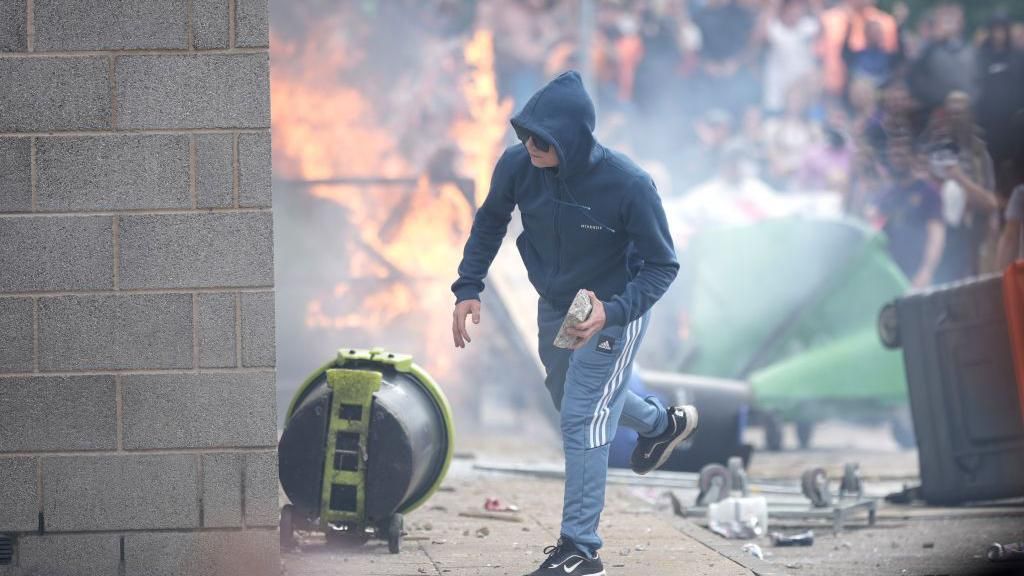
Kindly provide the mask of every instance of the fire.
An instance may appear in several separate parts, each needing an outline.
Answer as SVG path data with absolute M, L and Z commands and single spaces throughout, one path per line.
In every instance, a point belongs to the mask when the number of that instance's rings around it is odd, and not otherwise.
M 478 29 L 463 46 L 450 83 L 458 86 L 462 102 L 448 122 L 448 137 L 457 148 L 457 174 L 474 182 L 473 195 L 450 180 L 431 181 L 422 160 L 437 150 L 409 150 L 410 142 L 399 142 L 398 115 L 356 83 L 345 80 L 347 71 L 364 57 L 337 31 L 345 28 L 340 18 L 330 18 L 309 28 L 304 45 L 272 35 L 271 91 L 275 174 L 288 179 L 311 180 L 362 178 L 366 181 L 315 184 L 306 188 L 311 195 L 343 206 L 346 220 L 335 233 L 336 251 L 346 257 L 335 284 L 323 286 L 320 294 L 305 304 L 305 326 L 345 346 L 380 345 L 411 353 L 438 378 L 450 372 L 454 360 L 450 334 L 452 296 L 449 291 L 472 222 L 473 212 L 487 194 L 492 167 L 502 148 L 513 102 L 499 99 L 495 80 L 493 38 L 491 31 Z M 439 146 L 438 139 L 423 133 L 410 145 Z M 327 244 L 332 243 L 332 230 L 317 230 Z
M 476 200 L 478 207 L 486 197 L 493 165 L 501 149 L 501 144 L 513 107 L 511 99 L 499 100 L 494 74 L 494 59 L 493 36 L 491 30 L 477 30 L 473 38 L 466 46 L 464 52 L 465 60 L 470 69 L 463 81 L 461 89 L 468 106 L 468 116 L 456 120 L 451 129 L 451 136 L 458 143 L 469 172 L 475 184 Z

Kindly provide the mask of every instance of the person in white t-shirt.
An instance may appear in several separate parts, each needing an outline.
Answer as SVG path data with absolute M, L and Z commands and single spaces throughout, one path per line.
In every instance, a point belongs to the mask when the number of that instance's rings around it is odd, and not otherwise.
M 774 13 L 767 19 L 763 32 L 768 50 L 764 65 L 763 105 L 770 112 L 780 112 L 784 107 L 787 93 L 795 83 L 815 70 L 815 58 L 813 44 L 819 32 L 819 22 L 807 13 L 807 8 L 804 0 L 776 0 Z

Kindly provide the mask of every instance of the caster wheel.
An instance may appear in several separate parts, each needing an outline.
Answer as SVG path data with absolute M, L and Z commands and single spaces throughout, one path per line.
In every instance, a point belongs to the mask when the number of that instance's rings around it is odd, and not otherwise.
M 729 496 L 732 488 L 732 472 L 724 466 L 713 463 L 705 466 L 700 470 L 698 485 L 700 491 L 696 502 L 697 506 L 706 506 L 712 503 L 718 502 L 723 500 Z
M 802 492 L 811 502 L 814 507 L 819 508 L 829 507 L 832 503 L 832 496 L 829 491 L 827 474 L 823 468 L 813 468 L 805 471 L 801 477 L 801 486 Z
M 279 528 L 280 546 L 282 550 L 291 550 L 295 548 L 297 544 L 295 539 L 294 532 L 295 527 L 294 520 L 294 510 L 293 505 L 289 504 L 282 507 L 280 513 Z
M 388 524 L 387 537 L 388 535 L 388 548 L 390 553 L 395 554 L 399 553 L 401 544 L 404 525 L 404 517 L 400 514 L 394 514 L 391 518 Z
M 883 307 L 880 312 L 877 323 L 877 328 L 880 340 L 885 347 L 891 349 L 899 348 L 901 344 L 899 320 L 897 310 L 895 304 L 891 302 Z

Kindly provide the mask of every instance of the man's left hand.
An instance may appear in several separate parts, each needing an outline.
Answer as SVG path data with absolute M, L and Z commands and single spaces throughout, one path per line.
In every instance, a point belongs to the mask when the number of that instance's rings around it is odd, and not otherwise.
M 579 338 L 571 348 L 576 349 L 583 347 L 592 336 L 597 333 L 605 326 L 606 318 L 603 304 L 592 291 L 587 290 L 586 292 L 591 302 L 593 308 L 588 319 L 566 330 L 567 334 Z

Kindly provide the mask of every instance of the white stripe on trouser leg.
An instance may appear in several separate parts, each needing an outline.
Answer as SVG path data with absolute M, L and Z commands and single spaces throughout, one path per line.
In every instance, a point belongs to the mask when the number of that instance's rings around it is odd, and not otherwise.
M 588 448 L 592 448 L 598 446 L 598 429 L 601 412 L 601 407 L 610 393 L 612 386 L 612 382 L 621 368 L 624 357 L 624 354 L 620 353 L 611 372 L 603 387 L 602 394 L 598 402 L 595 406 L 595 410 L 591 420 Z M 626 326 L 623 335 L 623 339 L 622 352 L 626 347 L 626 343 L 633 335 L 635 328 L 635 321 Z
M 623 381 L 626 370 L 630 364 L 641 332 L 643 328 L 643 315 L 636 320 L 637 326 L 632 337 L 623 352 L 623 357 L 625 361 L 620 368 L 618 374 L 614 380 L 609 395 L 605 401 L 600 418 L 600 426 L 598 429 L 598 445 L 603 445 L 608 441 L 607 436 L 607 425 L 610 414 L 610 401 Z
M 605 385 L 605 391 L 597 406 L 595 428 L 595 439 L 594 446 L 599 446 L 604 444 L 604 433 L 605 417 L 604 408 L 608 405 L 623 371 L 628 362 L 628 355 L 631 344 L 639 333 L 640 329 L 640 319 L 638 318 L 629 324 L 629 331 L 624 340 L 622 351 L 613 371 Z
M 595 406 L 595 410 L 592 416 L 588 437 L 588 448 L 596 447 L 598 438 L 597 429 L 601 406 L 610 393 L 611 388 L 611 384 L 619 370 L 624 358 L 624 354 L 620 353 L 616 361 L 610 374 L 603 387 L 602 395 Z M 625 349 L 625 344 L 632 336 L 635 326 L 635 322 L 628 324 L 623 332 L 623 352 Z
M 630 351 L 640 331 L 642 317 L 635 320 L 628 325 L 625 337 L 626 341 L 623 346 L 622 352 L 616 363 L 612 372 L 605 384 L 602 396 L 595 409 L 591 425 L 591 448 L 603 445 L 606 439 L 605 426 L 607 418 L 607 407 L 625 368 L 628 364 Z

